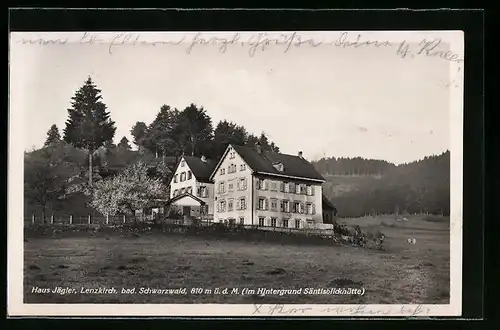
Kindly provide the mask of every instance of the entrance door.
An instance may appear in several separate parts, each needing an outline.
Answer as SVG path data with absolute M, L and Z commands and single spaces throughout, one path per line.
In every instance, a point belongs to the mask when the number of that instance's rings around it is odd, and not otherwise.
M 189 206 L 183 206 L 183 215 L 184 215 L 187 216 L 185 215 L 189 216 L 191 212 L 191 207 Z

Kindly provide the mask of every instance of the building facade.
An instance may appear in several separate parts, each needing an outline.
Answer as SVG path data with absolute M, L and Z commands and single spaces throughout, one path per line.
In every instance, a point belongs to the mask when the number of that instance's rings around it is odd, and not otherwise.
M 325 180 L 301 154 L 295 156 L 278 153 L 262 151 L 258 145 L 255 148 L 229 145 L 220 161 L 215 167 L 210 179 L 214 182 L 214 220 L 222 223 L 253 225 L 262 227 L 303 228 L 316 223 L 323 223 L 322 208 L 322 184 Z
M 214 213 L 214 185 L 210 180 L 210 176 L 215 166 L 215 162 L 205 157 L 182 156 L 174 171 L 170 184 L 170 200 L 174 199 L 173 207 L 183 214 L 187 213 L 194 217 L 199 217 L 203 215 L 211 217 Z M 199 203 L 200 199 L 204 203 Z

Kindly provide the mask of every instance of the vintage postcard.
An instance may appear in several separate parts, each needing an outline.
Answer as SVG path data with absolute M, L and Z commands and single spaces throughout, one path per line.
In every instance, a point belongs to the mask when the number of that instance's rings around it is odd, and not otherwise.
M 215 316 L 233 317 L 326 316 L 343 317 L 460 316 L 462 308 L 462 156 L 464 35 L 462 31 L 388 31 L 120 32 L 81 32 L 14 32 L 10 34 L 9 92 L 8 255 L 8 315 L 13 316 Z

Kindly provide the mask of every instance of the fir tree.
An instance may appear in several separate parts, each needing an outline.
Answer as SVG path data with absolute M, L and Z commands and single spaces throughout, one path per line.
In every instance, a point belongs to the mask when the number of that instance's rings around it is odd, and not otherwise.
M 75 94 L 72 98 L 72 105 L 68 112 L 69 116 L 64 131 L 64 141 L 78 148 L 84 149 L 88 151 L 89 161 L 89 186 L 92 187 L 92 154 L 107 142 L 113 139 L 116 129 L 115 124 L 110 118 L 110 114 L 107 110 L 107 106 L 102 101 L 101 90 L 97 88 L 90 76 L 85 83 Z
M 50 127 L 50 128 L 47 133 L 47 138 L 44 144 L 44 148 L 45 147 L 52 145 L 52 144 L 60 141 L 61 140 L 58 127 L 54 124 Z
M 124 135 L 117 146 L 119 148 L 127 150 L 131 150 L 131 147 L 129 143 L 129 141 Z

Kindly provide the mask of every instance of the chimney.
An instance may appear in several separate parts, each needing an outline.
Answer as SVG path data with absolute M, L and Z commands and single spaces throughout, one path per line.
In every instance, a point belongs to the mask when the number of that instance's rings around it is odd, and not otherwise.
M 301 151 L 298 152 L 298 157 L 302 158 L 303 160 L 303 152 Z
M 262 151 L 261 146 L 259 142 L 256 142 L 255 145 L 255 149 L 258 154 L 261 154 Z
M 201 157 L 201 161 L 205 163 L 207 161 L 206 156 L 202 155 Z

